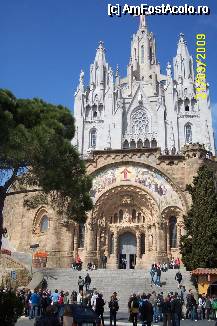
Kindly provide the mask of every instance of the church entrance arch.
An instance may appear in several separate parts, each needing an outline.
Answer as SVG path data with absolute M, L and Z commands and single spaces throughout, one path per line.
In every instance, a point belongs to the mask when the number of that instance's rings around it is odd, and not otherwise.
M 119 267 L 121 269 L 134 269 L 136 265 L 136 250 L 137 244 L 136 237 L 133 233 L 129 232 L 125 232 L 119 236 L 119 255 L 118 253 Z

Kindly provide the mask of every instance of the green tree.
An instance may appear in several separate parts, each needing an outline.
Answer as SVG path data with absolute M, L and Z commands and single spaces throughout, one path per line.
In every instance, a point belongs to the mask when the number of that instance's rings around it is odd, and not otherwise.
M 192 195 L 192 205 L 185 219 L 185 223 L 186 235 L 181 238 L 181 251 L 185 265 L 190 270 L 201 267 L 212 268 L 217 266 L 217 202 L 216 183 L 215 172 L 211 166 L 204 165 L 199 168 L 197 176 L 194 177 L 193 184 L 187 186 L 187 191 Z
M 2 233 L 4 233 L 3 222 L 3 211 L 5 200 L 8 196 L 23 193 L 32 193 L 32 196 L 25 201 L 25 205 L 31 208 L 36 208 L 38 205 L 51 202 L 63 219 L 73 219 L 80 222 L 84 222 L 86 217 L 86 212 L 92 208 L 92 203 L 89 193 L 91 186 L 91 179 L 86 174 L 84 162 L 80 158 L 78 153 L 75 148 L 71 145 L 71 141 L 74 136 L 75 131 L 74 124 L 74 119 L 69 110 L 61 105 L 55 105 L 49 104 L 40 99 L 17 99 L 10 91 L 6 90 L 0 89 L 0 249 L 2 242 Z

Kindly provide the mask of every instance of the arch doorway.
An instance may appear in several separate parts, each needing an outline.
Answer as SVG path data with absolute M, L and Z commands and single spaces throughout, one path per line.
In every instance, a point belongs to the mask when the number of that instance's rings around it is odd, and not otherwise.
M 136 264 L 136 236 L 130 232 L 127 232 L 119 236 L 119 255 L 118 253 L 119 267 L 121 269 L 134 269 Z

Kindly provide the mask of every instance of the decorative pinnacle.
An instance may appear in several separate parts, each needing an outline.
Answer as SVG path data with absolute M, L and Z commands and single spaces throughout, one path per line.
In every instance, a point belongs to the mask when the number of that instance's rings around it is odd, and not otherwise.
M 119 75 L 119 67 L 117 63 L 116 70 L 116 75 L 114 76 L 118 77 Z

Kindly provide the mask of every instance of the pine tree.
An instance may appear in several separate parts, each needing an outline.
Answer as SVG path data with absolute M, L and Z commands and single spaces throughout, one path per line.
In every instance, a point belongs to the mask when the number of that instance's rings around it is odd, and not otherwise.
M 217 200 L 216 183 L 215 172 L 211 166 L 204 165 L 198 169 L 198 175 L 194 179 L 192 185 L 188 185 L 186 190 L 192 195 L 192 205 L 185 219 L 185 223 L 186 235 L 181 238 L 181 253 L 186 267 L 191 270 L 199 267 L 206 268 L 210 268 L 217 267 Z
M 60 105 L 52 105 L 40 99 L 17 99 L 10 91 L 6 90 L 0 89 L 0 250 L 1 248 L 1 237 L 5 232 L 5 228 L 3 228 L 3 210 L 5 201 L 7 197 L 19 194 L 31 194 L 31 197 L 24 201 L 24 204 L 30 208 L 35 208 L 43 204 L 47 204 L 48 198 L 63 220 L 72 219 L 78 222 L 84 222 L 86 218 L 86 212 L 92 208 L 92 201 L 89 194 L 92 185 L 91 178 L 87 176 L 84 162 L 80 159 L 79 154 L 76 149 L 72 146 L 71 141 L 75 134 L 74 119 L 70 111 L 66 108 Z

